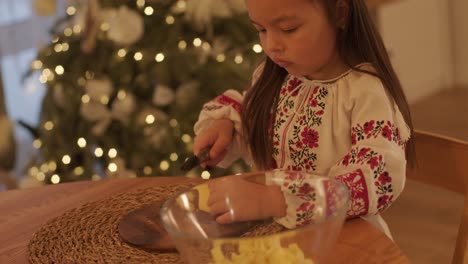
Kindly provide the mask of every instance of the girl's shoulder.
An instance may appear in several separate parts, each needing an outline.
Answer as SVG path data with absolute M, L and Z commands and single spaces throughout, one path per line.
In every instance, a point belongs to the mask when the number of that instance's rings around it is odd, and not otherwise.
M 383 84 L 377 76 L 376 78 L 376 71 L 371 63 L 361 63 L 333 78 L 324 80 L 310 80 L 305 77 L 297 76 L 288 74 L 285 80 L 286 82 L 290 80 L 299 80 L 307 85 L 317 85 L 331 88 L 334 87 L 352 86 L 356 85 L 363 86 L 378 86 Z
M 375 68 L 369 63 L 362 63 L 349 70 L 347 73 L 335 82 L 330 84 L 331 87 L 340 91 L 340 93 L 345 94 L 351 98 L 349 99 L 375 98 L 382 99 L 387 99 L 388 95 L 383 83 L 377 75 Z
M 310 80 L 304 77 L 295 76 L 290 74 L 287 76 L 283 85 L 289 85 L 291 82 L 296 83 L 300 83 L 305 87 L 314 87 L 319 86 L 331 91 L 333 90 L 336 95 L 347 97 L 350 99 L 360 98 L 364 93 L 368 96 L 386 96 L 386 91 L 382 82 L 376 75 L 376 69 L 369 63 L 361 63 L 334 78 L 326 80 Z
M 357 86 L 361 86 L 365 88 L 371 86 L 369 87 L 382 86 L 383 88 L 383 84 L 377 76 L 377 72 L 373 66 L 369 63 L 363 63 L 358 65 L 357 65 L 352 69 L 350 69 L 347 75 L 343 77 L 340 81 L 349 85 Z

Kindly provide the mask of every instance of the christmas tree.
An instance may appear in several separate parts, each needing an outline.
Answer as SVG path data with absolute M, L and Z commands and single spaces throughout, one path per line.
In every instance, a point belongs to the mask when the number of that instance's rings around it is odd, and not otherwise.
M 29 170 L 29 174 L 42 181 L 55 183 L 85 179 L 97 179 L 105 175 L 124 177 L 159 175 L 181 175 L 180 165 L 192 152 L 193 126 L 204 103 L 228 89 L 244 89 L 249 83 L 251 74 L 258 63 L 262 52 L 255 30 L 251 26 L 242 0 L 178 0 L 95 0 L 73 2 L 66 10 L 67 15 L 58 21 L 51 30 L 53 38 L 50 44 L 42 48 L 31 65 L 31 72 L 40 71 L 40 81 L 48 88 L 43 100 L 39 123 L 36 127 L 23 123 L 37 139 L 33 143 L 39 150 L 39 156 Z

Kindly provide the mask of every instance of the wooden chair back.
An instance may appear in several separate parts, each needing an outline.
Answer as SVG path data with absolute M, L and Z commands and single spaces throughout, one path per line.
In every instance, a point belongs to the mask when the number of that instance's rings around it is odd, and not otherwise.
M 416 149 L 416 167 L 407 169 L 407 178 L 440 187 L 463 194 L 465 196 L 463 213 L 458 232 L 458 235 L 453 259 L 453 263 L 460 264 L 468 263 L 468 246 L 467 242 L 468 222 L 468 191 L 467 187 L 468 179 L 468 142 L 428 132 L 416 130 L 414 134 Z

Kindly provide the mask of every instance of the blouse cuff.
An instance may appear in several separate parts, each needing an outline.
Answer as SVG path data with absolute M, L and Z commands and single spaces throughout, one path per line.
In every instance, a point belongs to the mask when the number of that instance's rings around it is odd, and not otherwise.
M 316 191 L 314 187 L 310 185 L 305 176 L 299 173 L 294 173 L 290 175 L 283 171 L 277 171 L 273 170 L 265 173 L 266 177 L 266 185 L 275 185 L 280 186 L 282 192 L 287 206 L 286 215 L 282 217 L 274 217 L 273 219 L 278 223 L 289 229 L 290 229 L 306 225 L 323 217 L 326 212 L 320 208 L 326 208 L 326 198 L 322 199 L 317 199 Z
M 211 126 L 214 120 L 224 119 L 228 119 L 233 122 L 235 131 L 233 136 L 233 140 L 231 144 L 227 149 L 227 153 L 225 157 L 217 166 L 224 168 L 229 166 L 238 159 L 243 158 L 249 164 L 253 163 L 251 161 L 250 155 L 246 155 L 246 147 L 242 143 L 241 116 L 240 116 L 242 96 L 240 93 L 234 90 L 229 90 L 211 101 L 205 104 L 199 116 L 199 120 L 195 123 L 194 128 L 195 135 L 199 135 L 203 130 Z
M 199 116 L 198 120 L 194 126 L 194 131 L 197 136 L 201 131 L 210 126 L 213 120 L 222 119 L 230 119 L 234 124 L 235 131 L 240 134 L 241 130 L 241 115 L 240 117 L 242 95 L 236 91 L 232 90 L 228 90 L 228 91 L 221 95 L 217 97 L 213 100 L 205 104 Z

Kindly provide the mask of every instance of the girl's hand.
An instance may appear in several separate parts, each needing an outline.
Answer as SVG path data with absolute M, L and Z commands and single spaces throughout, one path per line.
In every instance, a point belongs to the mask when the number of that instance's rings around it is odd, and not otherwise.
M 239 176 L 229 176 L 209 181 L 208 184 L 210 194 L 209 195 L 208 204 L 211 214 L 217 216 L 216 221 L 221 224 L 231 223 L 235 221 L 239 221 L 260 220 L 275 216 L 280 217 L 286 215 L 286 206 L 283 195 L 279 186 L 268 186 L 261 184 L 251 182 Z
M 227 119 L 221 119 L 217 120 L 214 120 L 210 126 L 204 130 L 195 138 L 194 143 L 194 153 L 197 154 L 204 148 L 211 146 L 210 154 L 210 161 L 206 162 L 206 164 L 201 164 L 202 167 L 206 167 L 206 165 L 215 166 L 223 159 L 226 154 L 227 147 L 231 144 L 233 136 L 234 130 L 234 124 L 231 120 Z

